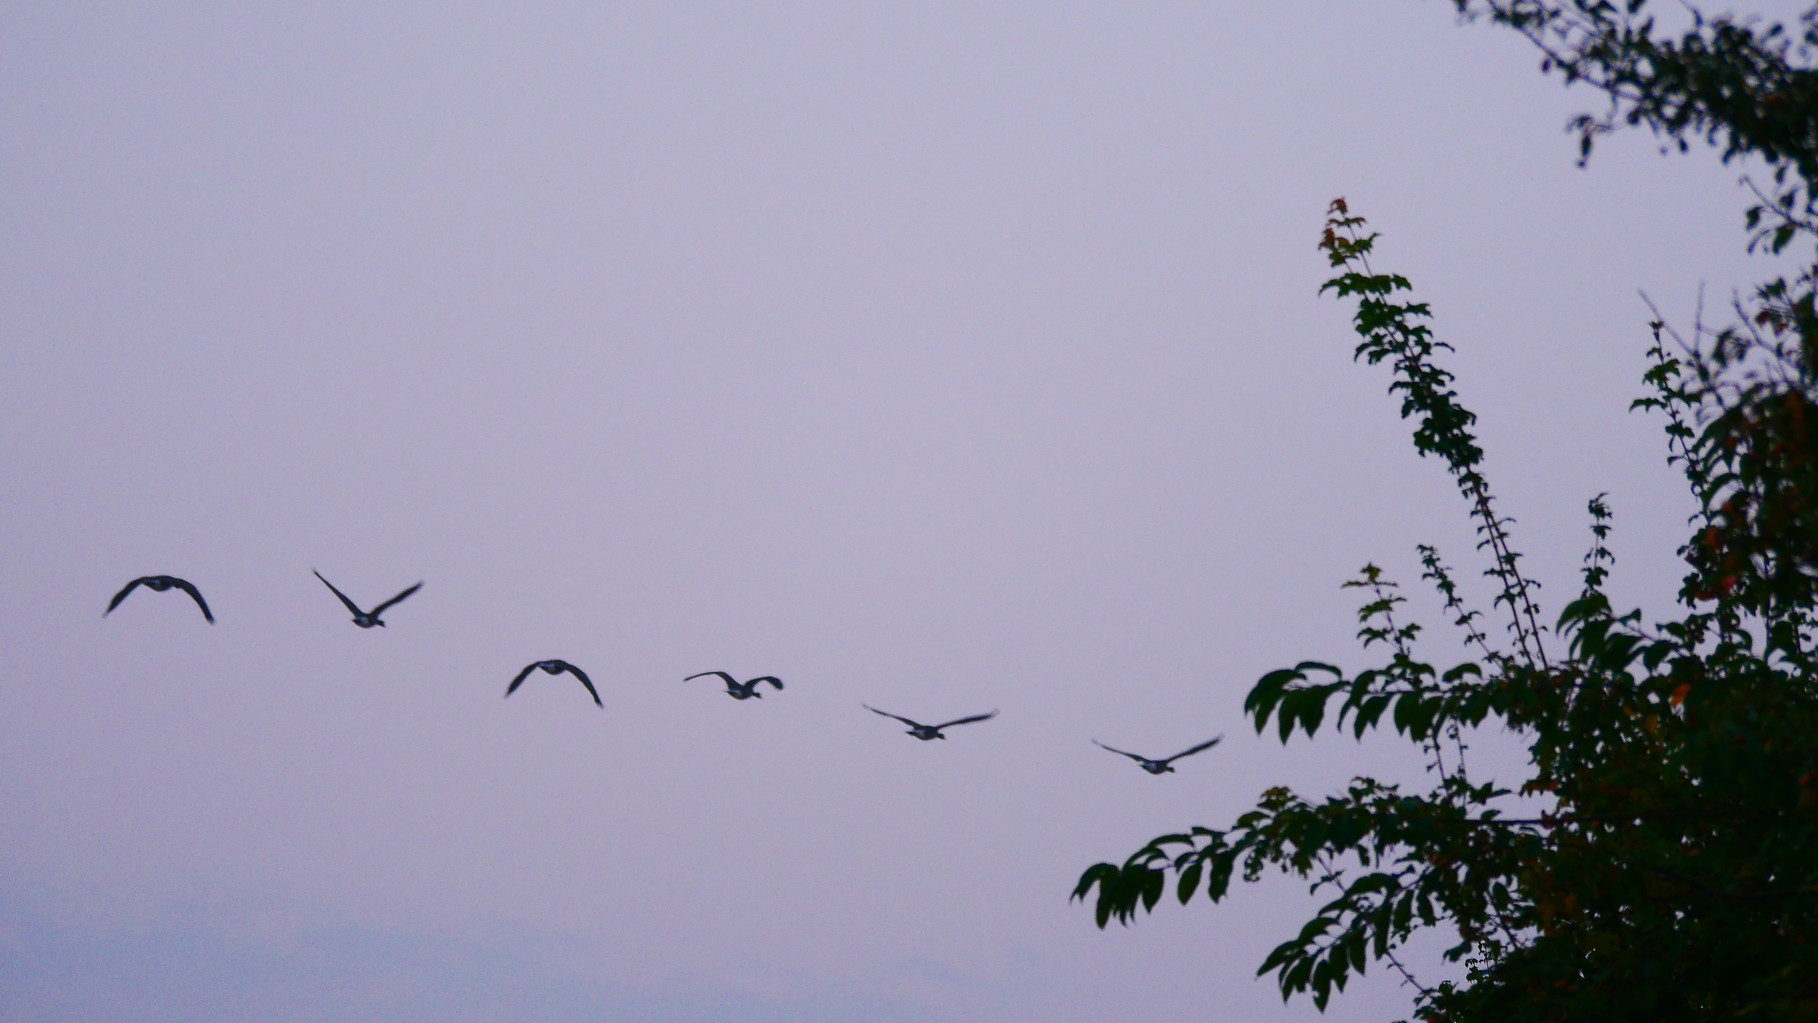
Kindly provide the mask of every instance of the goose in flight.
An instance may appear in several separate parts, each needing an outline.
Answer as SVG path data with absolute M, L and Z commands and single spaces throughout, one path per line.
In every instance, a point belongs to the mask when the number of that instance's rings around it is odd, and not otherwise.
M 909 734 L 921 740 L 947 739 L 941 730 L 957 725 L 990 719 L 998 714 L 997 709 L 985 714 L 961 718 L 938 725 L 925 725 L 907 718 L 885 712 L 861 703 L 867 709 L 883 716 L 890 717 L 910 726 Z
M 352 622 L 363 629 L 386 625 L 379 617 L 384 611 L 416 592 L 424 584 L 420 582 L 404 590 L 392 598 L 378 605 L 370 612 L 363 611 L 343 593 L 336 588 L 316 571 L 312 569 L 317 578 L 329 588 L 354 616 Z
M 509 685 L 505 694 L 508 698 L 519 687 L 530 673 L 539 668 L 551 675 L 567 672 L 573 674 L 585 687 L 597 705 L 603 707 L 603 703 L 590 679 L 581 669 L 561 659 L 550 659 L 531 663 L 520 672 Z
M 1171 765 L 1172 761 L 1194 754 L 1216 745 L 1222 740 L 1222 735 L 1211 740 L 1164 759 L 1151 759 L 1107 746 L 1094 739 L 1094 743 L 1104 749 L 1130 758 L 1139 763 L 1144 770 L 1152 774 L 1174 773 L 1175 769 Z
M 196 602 L 208 623 L 214 624 L 215 619 L 199 590 L 188 581 L 168 575 L 139 577 L 129 583 L 113 597 L 103 615 L 104 617 L 121 604 L 126 597 L 137 587 L 142 585 L 155 592 L 161 592 L 174 588 L 184 591 Z
M 717 676 L 725 682 L 727 694 L 738 700 L 745 700 L 751 698 L 761 698 L 761 693 L 757 688 L 760 683 L 768 682 L 778 690 L 784 689 L 783 681 L 774 676 L 763 676 L 753 678 L 743 683 L 739 683 L 729 674 L 723 671 L 710 671 L 688 676 L 684 681 L 707 676 Z

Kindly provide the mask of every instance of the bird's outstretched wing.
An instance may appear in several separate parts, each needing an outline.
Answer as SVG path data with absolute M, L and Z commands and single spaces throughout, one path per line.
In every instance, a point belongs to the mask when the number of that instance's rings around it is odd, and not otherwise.
M 181 589 L 193 598 L 200 608 L 205 618 L 210 624 L 214 624 L 215 619 L 199 590 L 192 584 L 186 580 L 170 577 L 171 584 Z
M 508 697 L 517 689 L 531 672 L 538 668 L 540 662 L 534 662 L 526 667 L 511 681 L 504 696 Z
M 319 571 L 312 569 L 312 573 L 328 587 L 346 607 L 349 611 L 357 617 L 365 613 L 345 595 L 320 575 Z
M 588 676 L 578 667 L 562 660 L 559 665 L 565 670 L 579 679 L 597 704 L 603 708 L 603 703 L 597 691 Z
M 1140 763 L 1145 763 L 1150 762 L 1148 759 L 1139 755 L 1125 751 L 1119 750 L 1101 743 L 1094 739 L 1094 744 L 1109 751 L 1123 755 Z
M 749 680 L 744 684 L 754 689 L 759 683 L 769 682 L 776 690 L 782 690 L 784 686 L 783 682 L 778 678 L 774 676 L 763 676 Z
M 996 716 L 998 711 L 995 709 L 989 713 L 967 717 L 950 721 L 940 725 L 934 726 L 937 731 L 942 729 L 961 724 L 986 720 Z
M 1178 759 L 1185 757 L 1215 746 L 1222 740 L 1223 736 L 1221 735 L 1213 739 L 1172 756 L 1160 762 L 1166 764 Z
M 889 717 L 915 728 L 927 727 L 908 718 L 886 712 L 879 710 L 868 705 L 860 704 L 867 709 L 883 716 Z
M 152 577 L 141 577 L 130 582 L 113 597 L 103 615 L 104 617 L 117 607 L 127 596 L 131 591 Z
M 374 608 L 371 613 L 375 618 L 388 608 L 400 602 L 414 593 L 424 584 L 420 582 L 407 588 L 392 598 Z
M 708 671 L 686 677 L 684 681 L 707 676 L 717 676 L 723 680 L 729 687 L 737 684 L 731 675 L 723 671 Z

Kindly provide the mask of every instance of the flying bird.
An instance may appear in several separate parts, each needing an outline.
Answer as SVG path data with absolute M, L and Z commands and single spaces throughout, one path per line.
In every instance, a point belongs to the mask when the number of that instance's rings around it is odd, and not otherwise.
M 757 686 L 761 683 L 768 682 L 778 690 L 784 689 L 783 681 L 774 676 L 763 676 L 753 678 L 743 683 L 739 683 L 729 674 L 723 671 L 710 671 L 688 676 L 684 681 L 707 676 L 717 676 L 725 681 L 727 694 L 738 700 L 745 700 L 751 698 L 762 698 Z
M 104 617 L 121 604 L 126 597 L 137 587 L 142 585 L 155 592 L 161 592 L 174 588 L 181 589 L 194 599 L 208 623 L 214 624 L 215 619 L 199 590 L 188 581 L 173 576 L 159 575 L 138 578 L 129 583 L 113 597 L 103 615 Z
M 539 668 L 551 675 L 567 672 L 573 674 L 585 687 L 597 705 L 603 707 L 603 703 L 590 679 L 581 669 L 561 659 L 550 659 L 531 663 L 516 676 L 507 688 L 505 695 L 509 697 L 523 682 L 530 673 Z
M 343 593 L 336 588 L 316 571 L 312 571 L 339 599 L 354 616 L 352 620 L 357 626 L 366 629 L 376 626 L 384 627 L 386 624 L 379 617 L 384 611 L 408 597 L 418 590 L 424 584 L 420 582 L 404 590 L 392 598 L 377 606 L 370 612 L 363 611 Z
M 961 718 L 938 725 L 927 725 L 862 704 L 865 708 L 883 716 L 892 718 L 910 726 L 909 734 L 921 740 L 947 739 L 941 730 L 957 725 L 990 719 L 998 714 L 997 709 L 985 714 Z
M 1211 740 L 1164 759 L 1151 759 L 1107 746 L 1094 739 L 1094 743 L 1104 749 L 1130 758 L 1138 762 L 1144 770 L 1152 774 L 1174 773 L 1175 769 L 1171 765 L 1172 761 L 1188 756 L 1212 747 L 1222 740 L 1222 735 Z

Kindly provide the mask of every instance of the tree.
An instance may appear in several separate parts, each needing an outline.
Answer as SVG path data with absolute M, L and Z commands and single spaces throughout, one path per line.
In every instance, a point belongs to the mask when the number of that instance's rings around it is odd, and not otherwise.
M 1337 273 L 1323 288 L 1356 302 L 1357 358 L 1388 365 L 1417 449 L 1446 465 L 1469 509 L 1497 591 L 1489 615 L 1467 607 L 1451 571 L 1431 547 L 1418 548 L 1423 579 L 1435 587 L 1471 656 L 1445 667 L 1421 659 L 1419 625 L 1403 619 L 1396 585 L 1373 564 L 1347 585 L 1363 591 L 1360 638 L 1377 665 L 1354 673 L 1311 660 L 1262 676 L 1243 704 L 1258 730 L 1393 729 L 1424 750 L 1431 784 L 1420 792 L 1362 777 L 1320 801 L 1273 787 L 1232 824 L 1157 837 L 1122 862 L 1088 868 L 1073 895 L 1094 901 L 1100 927 L 1152 910 L 1171 885 L 1180 900 L 1225 898 L 1237 873 L 1250 882 L 1272 869 L 1305 879 L 1329 900 L 1264 962 L 1286 998 L 1306 992 L 1319 1008 L 1371 963 L 1386 963 L 1416 987 L 1416 1013 L 1427 1021 L 1818 1019 L 1818 385 L 1817 269 L 1767 280 L 1734 304 L 1731 325 L 1678 332 L 1655 317 L 1640 408 L 1661 417 L 1670 453 L 1699 504 L 1678 554 L 1687 565 L 1676 617 L 1648 624 L 1638 609 L 1617 613 L 1606 594 L 1611 517 L 1601 495 L 1589 501 L 1591 539 L 1579 591 L 1548 628 L 1486 477 L 1470 411 L 1457 400 L 1424 304 L 1406 300 L 1409 281 L 1370 266 L 1375 236 L 1341 199 L 1332 204 L 1320 245 Z M 1679 35 L 1664 34 L 1642 0 L 1454 0 L 1461 16 L 1512 27 L 1542 49 L 1544 70 L 1600 90 L 1610 109 L 1574 120 L 1585 158 L 1603 132 L 1639 125 L 1679 150 L 1701 140 L 1768 172 L 1745 219 L 1751 246 L 1777 254 L 1818 239 L 1818 9 L 1804 16 L 1801 29 L 1690 13 Z M 1530 759 L 1520 778 L 1480 778 L 1469 769 L 1464 738 L 1488 721 L 1521 735 Z M 1424 986 L 1396 953 L 1418 930 L 1455 928 L 1447 959 L 1465 963 L 1465 980 Z

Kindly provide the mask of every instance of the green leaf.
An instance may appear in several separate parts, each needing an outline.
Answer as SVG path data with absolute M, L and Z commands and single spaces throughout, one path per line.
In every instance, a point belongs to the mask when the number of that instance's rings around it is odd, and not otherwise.
M 1163 871 L 1155 870 L 1150 870 L 1145 872 L 1141 894 L 1143 906 L 1146 911 L 1152 911 L 1161 897 L 1165 888 L 1165 875 Z
M 1178 899 L 1184 905 L 1189 902 L 1197 889 L 1202 873 L 1204 865 L 1204 860 L 1196 860 L 1181 870 L 1178 885 Z

